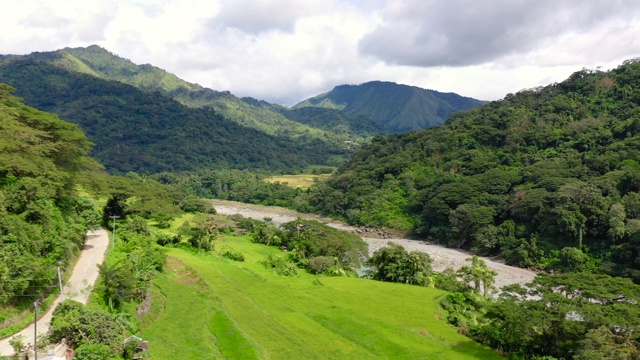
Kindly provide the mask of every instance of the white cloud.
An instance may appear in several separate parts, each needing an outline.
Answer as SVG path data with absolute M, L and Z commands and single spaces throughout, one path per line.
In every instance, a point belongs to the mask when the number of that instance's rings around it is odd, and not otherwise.
M 589 1 L 551 0 L 529 1 L 496 0 L 480 2 L 476 0 L 304 0 L 106 0 L 100 1 L 74 0 L 22 0 L 14 6 L 4 6 L 0 16 L 0 52 L 6 54 L 53 50 L 69 46 L 86 46 L 95 43 L 137 63 L 151 63 L 188 80 L 218 90 L 229 90 L 240 96 L 250 96 L 268 101 L 289 104 L 326 91 L 339 84 L 355 84 L 373 80 L 392 81 L 484 99 L 498 99 L 507 93 L 562 80 L 581 67 L 592 68 L 599 65 L 609 68 L 640 53 L 640 9 L 633 0 L 597 0 Z
M 601 32 L 634 26 L 640 16 L 640 8 L 634 0 L 600 0 L 592 1 L 540 0 L 533 2 L 505 0 L 496 0 L 489 2 L 481 2 L 474 0 L 427 1 L 421 0 L 401 0 L 392 3 L 380 12 L 382 23 L 362 39 L 359 46 L 363 52 L 374 56 L 390 64 L 432 67 L 437 66 L 467 66 L 496 61 L 504 56 L 526 54 L 552 44 L 569 33 L 579 39 L 588 39 L 593 46 Z

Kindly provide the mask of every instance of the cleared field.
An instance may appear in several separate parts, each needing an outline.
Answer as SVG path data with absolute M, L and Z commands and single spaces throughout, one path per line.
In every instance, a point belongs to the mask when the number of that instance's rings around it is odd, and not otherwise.
M 291 187 L 305 189 L 314 184 L 314 179 L 320 179 L 320 180 L 328 178 L 331 174 L 322 174 L 318 175 L 308 174 L 301 174 L 299 175 L 286 175 L 272 176 L 266 179 L 267 182 L 273 183 L 277 182 L 284 183 Z
M 195 254 L 179 249 L 169 249 L 170 260 L 165 275 L 155 281 L 153 310 L 143 318 L 144 331 L 141 336 L 150 342 L 150 349 L 155 359 L 203 359 L 217 358 L 240 359 L 501 359 L 490 349 L 479 345 L 459 334 L 440 318 L 443 314 L 437 303 L 443 292 L 434 289 L 400 284 L 385 283 L 362 279 L 321 277 L 302 272 L 296 277 L 281 277 L 264 268 L 259 262 L 270 253 L 285 254 L 276 249 L 251 243 L 247 237 L 228 237 L 217 244 L 217 249 L 231 248 L 243 252 L 246 262 L 234 262 L 214 254 Z

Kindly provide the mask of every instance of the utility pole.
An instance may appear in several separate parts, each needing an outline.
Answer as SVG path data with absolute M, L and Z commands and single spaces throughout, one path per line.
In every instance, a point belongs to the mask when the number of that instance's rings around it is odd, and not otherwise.
M 38 308 L 40 305 L 39 299 L 33 302 L 34 306 L 34 359 L 37 360 L 38 357 L 37 352 L 38 351 L 37 344 L 37 314 Z
M 112 246 L 112 251 L 115 247 L 115 243 L 116 229 L 116 219 L 120 218 L 121 217 L 117 215 L 113 215 L 109 217 L 112 219 L 113 219 L 113 227 Z

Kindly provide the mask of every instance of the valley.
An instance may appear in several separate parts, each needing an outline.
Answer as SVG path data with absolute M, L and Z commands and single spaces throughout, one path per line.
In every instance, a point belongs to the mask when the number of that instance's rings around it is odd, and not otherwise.
M 270 206 L 262 206 L 228 201 L 212 200 L 212 204 L 219 214 L 226 215 L 240 214 L 245 217 L 261 220 L 266 217 L 271 219 L 276 225 L 292 221 L 299 217 L 305 219 L 321 221 L 334 228 L 357 234 L 357 228 L 332 219 L 316 215 L 299 213 L 285 208 Z M 378 238 L 363 236 L 362 239 L 368 244 L 369 256 L 377 250 L 385 246 L 389 242 L 393 242 L 403 246 L 409 251 L 419 251 L 428 253 L 431 257 L 433 269 L 437 271 L 442 271 L 449 267 L 457 269 L 466 264 L 465 260 L 471 256 L 470 252 L 465 252 L 458 249 L 448 248 L 441 245 L 419 240 L 393 237 L 385 238 Z M 489 268 L 496 271 L 495 286 L 499 288 L 511 284 L 524 284 L 530 282 L 537 274 L 533 271 L 508 265 L 489 258 L 484 258 Z
M 54 344 L 67 339 L 79 358 L 137 359 L 143 339 L 152 345 L 149 355 L 161 359 L 239 358 L 244 359 L 434 359 L 595 359 L 603 353 L 629 354 L 623 359 L 640 357 L 640 113 L 640 59 L 631 59 L 609 71 L 581 69 L 563 81 L 518 92 L 490 102 L 383 81 L 340 86 L 290 107 L 205 88 L 151 65 L 138 65 L 96 46 L 0 57 L 0 90 L 0 331 L 8 337 L 29 321 L 35 300 L 56 298 L 56 267 L 70 268 L 83 247 L 84 233 L 100 227 L 113 231 L 113 245 L 98 270 L 100 278 L 86 305 L 67 299 L 56 308 L 46 340 Z

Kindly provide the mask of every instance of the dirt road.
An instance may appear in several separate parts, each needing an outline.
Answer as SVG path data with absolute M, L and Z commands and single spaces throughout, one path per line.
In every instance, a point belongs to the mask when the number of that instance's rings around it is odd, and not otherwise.
M 98 277 L 98 271 L 97 264 L 101 264 L 105 258 L 109 243 L 109 236 L 107 230 L 101 229 L 94 231 L 90 231 L 87 235 L 84 247 L 80 254 L 77 262 L 68 281 L 63 287 L 63 293 L 57 298 L 49 309 L 37 322 L 37 329 L 39 334 L 47 332 L 53 311 L 60 302 L 67 299 L 72 299 L 80 302 L 86 304 L 92 289 Z M 33 323 L 15 335 L 23 335 L 25 344 L 29 343 L 34 345 L 34 325 Z M 13 350 L 9 344 L 10 337 L 0 341 L 0 356 L 8 356 L 13 354 Z
M 311 214 L 302 214 L 285 208 L 253 205 L 229 201 L 213 200 L 213 204 L 219 214 L 225 215 L 238 214 L 251 218 L 261 220 L 265 217 L 270 217 L 275 224 L 279 224 L 295 220 L 298 217 L 321 221 L 332 227 L 347 231 L 355 232 L 356 228 L 338 222 L 332 219 Z M 471 255 L 463 251 L 421 241 L 401 238 L 380 239 L 376 238 L 363 237 L 364 241 L 368 243 L 370 255 L 390 241 L 400 244 L 410 251 L 416 250 L 426 252 L 431 256 L 434 270 L 441 271 L 448 267 L 458 268 L 465 265 L 466 261 Z M 483 258 L 489 267 L 498 272 L 495 285 L 499 288 L 506 285 L 516 283 L 523 284 L 529 282 L 535 277 L 536 273 L 532 271 L 507 265 L 489 258 Z

